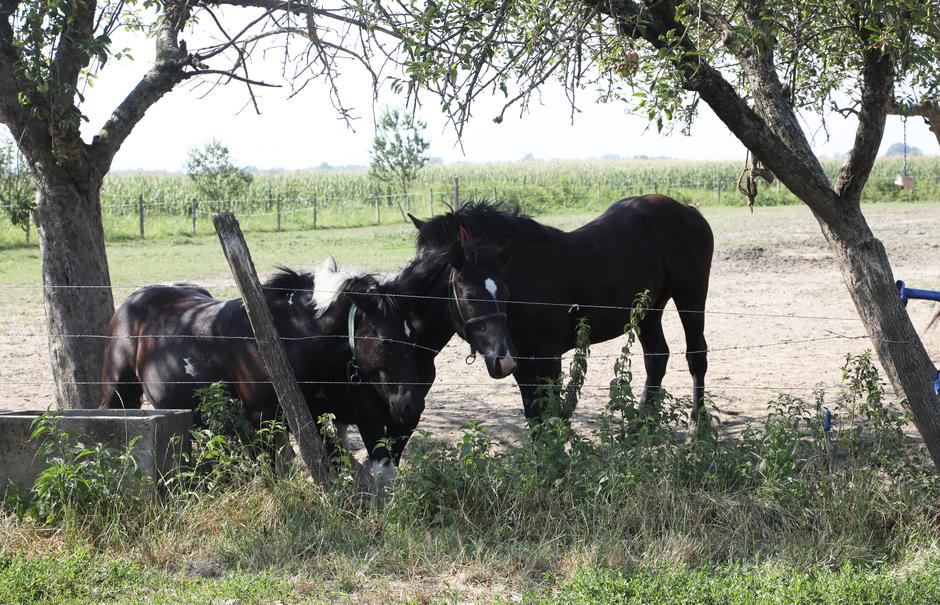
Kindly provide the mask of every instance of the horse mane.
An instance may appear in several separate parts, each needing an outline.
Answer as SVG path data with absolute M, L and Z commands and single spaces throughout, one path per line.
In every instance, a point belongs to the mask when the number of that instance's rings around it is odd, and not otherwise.
M 306 272 L 302 273 L 284 266 L 278 266 L 276 273 L 261 285 L 267 299 L 272 300 L 284 299 L 290 302 L 309 303 L 312 299 L 315 286 L 315 277 L 313 273 Z
M 348 294 L 365 294 L 373 296 L 381 313 L 401 313 L 401 308 L 395 297 L 391 296 L 392 289 L 380 282 L 377 275 L 357 269 L 349 268 L 340 269 L 333 257 L 328 257 L 317 269 L 313 277 L 315 284 L 312 296 L 312 303 L 315 307 L 317 317 L 321 316 L 336 304 L 343 304 L 349 299 Z
M 459 207 L 456 211 L 433 217 L 425 222 L 420 229 L 417 238 L 418 249 L 438 249 L 448 246 L 459 238 L 459 231 L 462 226 L 469 236 L 502 247 L 515 240 L 535 241 L 539 242 L 552 241 L 563 235 L 561 230 L 541 224 L 520 212 L 518 208 L 508 209 L 501 202 L 492 202 L 482 199 L 469 202 Z
M 383 283 L 399 292 L 411 295 L 426 296 L 448 281 L 447 273 L 452 268 L 446 254 L 452 242 L 445 247 L 422 250 L 413 260 L 396 274 L 387 278 Z M 470 237 L 463 243 L 463 250 L 469 264 L 500 270 L 502 266 L 502 247 L 487 242 L 478 237 Z

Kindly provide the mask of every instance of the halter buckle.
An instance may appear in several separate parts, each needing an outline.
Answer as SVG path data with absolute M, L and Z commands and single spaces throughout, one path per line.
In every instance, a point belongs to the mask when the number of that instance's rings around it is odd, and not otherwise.
M 359 374 L 359 366 L 357 361 L 354 357 L 347 362 L 347 375 L 349 382 L 357 385 L 363 383 Z

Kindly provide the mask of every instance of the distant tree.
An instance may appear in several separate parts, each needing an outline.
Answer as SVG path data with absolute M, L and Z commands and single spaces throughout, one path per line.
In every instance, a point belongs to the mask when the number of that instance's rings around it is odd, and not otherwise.
M 217 140 L 213 140 L 202 148 L 190 150 L 187 163 L 187 172 L 203 199 L 219 203 L 229 202 L 244 196 L 252 181 L 252 175 L 245 170 L 236 166 L 232 160 L 229 149 Z
M 415 121 L 411 113 L 393 109 L 385 109 L 376 126 L 376 132 L 371 153 L 370 177 L 383 184 L 393 183 L 399 186 L 401 192 L 407 194 L 420 171 L 428 161 L 426 152 L 430 145 L 423 135 L 426 124 L 420 121 Z
M 894 143 L 888 148 L 884 154 L 885 157 L 892 157 L 903 156 L 905 152 L 905 148 L 903 143 Z M 920 156 L 924 154 L 919 148 L 911 146 L 907 146 L 907 156 Z
M 534 155 L 530 152 L 524 155 L 521 159 L 521 161 L 532 161 L 535 159 Z
M 35 208 L 35 185 L 23 157 L 12 140 L 4 138 L 0 144 L 0 213 L 8 217 L 12 224 L 18 226 L 26 231 L 28 227 L 29 213 Z

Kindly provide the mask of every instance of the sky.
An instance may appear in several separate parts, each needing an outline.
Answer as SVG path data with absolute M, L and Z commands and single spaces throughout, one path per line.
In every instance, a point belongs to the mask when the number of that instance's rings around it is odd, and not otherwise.
M 208 91 L 209 86 L 185 83 L 153 105 L 118 153 L 111 170 L 182 170 L 189 150 L 216 139 L 228 146 L 237 164 L 262 169 L 304 169 L 325 163 L 335 166 L 368 164 L 373 132 L 373 118 L 385 105 L 401 105 L 402 100 L 386 90 L 376 103 L 364 72 L 349 64 L 339 82 L 344 99 L 358 117 L 351 130 L 332 107 L 324 84 L 314 84 L 291 99 L 286 88 L 259 90 L 261 116 L 249 106 L 245 85 L 233 84 Z M 515 161 L 529 154 L 538 159 L 589 159 L 611 154 L 626 158 L 642 155 L 697 160 L 744 160 L 745 150 L 703 102 L 691 136 L 658 133 L 642 117 L 627 115 L 624 104 L 599 104 L 589 90 L 579 94 L 578 110 L 572 123 L 571 109 L 560 84 L 547 84 L 524 116 L 510 109 L 500 125 L 491 121 L 501 108 L 500 99 L 483 99 L 477 106 L 460 142 L 432 97 L 426 97 L 416 116 L 427 123 L 426 137 L 431 141 L 429 154 L 449 162 Z M 83 131 L 88 142 L 149 66 L 153 57 L 152 42 L 121 34 L 115 37 L 115 47 L 130 46 L 134 60 L 111 61 L 85 93 L 84 113 L 90 118 Z M 808 133 L 815 133 L 813 148 L 821 157 L 844 153 L 851 147 L 856 122 L 836 115 L 828 118 L 829 136 L 819 130 L 818 122 L 804 125 Z M 908 143 L 930 154 L 938 154 L 940 147 L 920 119 L 911 120 L 908 127 Z M 901 118 L 889 117 L 882 150 L 903 138 Z M 279 58 L 271 56 L 253 76 L 279 82 Z

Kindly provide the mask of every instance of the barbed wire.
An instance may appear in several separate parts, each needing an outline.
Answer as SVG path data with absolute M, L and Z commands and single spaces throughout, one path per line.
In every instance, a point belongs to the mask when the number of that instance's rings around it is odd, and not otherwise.
M 536 383 L 521 383 L 513 381 L 493 380 L 484 382 L 424 381 L 405 382 L 401 381 L 371 381 L 346 379 L 348 380 L 298 380 L 296 384 L 319 386 L 409 386 L 472 387 L 478 388 L 507 387 L 514 388 L 518 387 L 551 388 L 551 384 L 546 382 Z M 170 381 L 147 380 L 143 381 L 76 381 L 28 380 L 26 381 L 0 381 L 0 386 L 46 386 L 67 384 L 77 386 L 106 385 L 110 386 L 150 384 L 159 385 L 201 385 L 221 382 L 226 385 L 274 385 L 270 380 L 242 381 L 219 380 L 215 381 L 200 380 Z M 841 384 L 809 387 L 783 385 L 779 386 L 720 384 L 704 388 L 705 392 L 719 390 L 796 391 L 810 392 L 840 390 L 846 387 Z M 612 386 L 610 381 L 606 383 L 586 383 L 581 387 L 602 391 L 608 391 L 621 386 Z M 637 386 L 637 390 L 650 389 L 678 390 L 686 387 L 676 385 L 670 388 L 666 384 Z
M 827 336 L 783 340 L 774 342 L 711 348 L 687 351 L 643 353 L 629 352 L 626 357 L 668 357 L 672 355 L 689 355 L 723 353 L 733 351 L 761 349 L 834 340 L 855 340 L 872 339 L 867 335 L 849 335 L 831 334 Z M 200 335 L 182 334 L 107 335 L 91 334 L 56 335 L 65 338 L 79 338 L 117 340 L 163 339 L 198 340 L 232 340 L 255 342 L 255 336 Z M 412 342 L 395 339 L 366 336 L 352 336 L 356 340 L 375 340 L 400 344 L 427 351 L 439 355 L 447 349 L 436 349 Z M 320 339 L 348 339 L 349 335 L 313 335 L 297 337 L 281 336 L 282 341 L 302 341 Z M 572 353 L 566 353 L 561 355 L 539 356 L 513 355 L 514 360 L 540 361 L 561 360 Z M 37 332 L 0 333 L 0 337 L 27 338 L 48 338 L 49 333 Z M 590 359 L 610 359 L 623 357 L 623 353 L 589 354 Z M 912 344 L 908 342 L 874 338 L 890 344 Z M 460 357 L 466 357 L 464 353 L 455 351 Z
M 674 309 L 678 314 L 697 314 L 730 315 L 745 317 L 861 322 L 860 317 L 843 317 L 812 315 L 713 310 L 681 309 Z M 503 302 L 513 305 L 524 305 L 554 307 L 575 310 L 585 309 L 598 310 L 641 311 L 645 313 L 654 312 L 665 312 L 667 308 L 637 307 L 630 305 L 604 305 L 584 303 L 554 302 L 516 299 Z M 0 284 L 0 290 L 37 289 L 140 289 L 148 287 L 172 287 L 172 284 L 156 284 L 134 285 L 127 284 L 97 285 L 58 285 L 36 284 Z M 385 292 L 361 292 L 357 295 L 380 296 L 419 300 L 432 300 L 451 302 L 454 297 Z M 274 287 L 262 285 L 262 290 L 307 293 L 313 293 L 314 289 Z M 492 298 L 461 298 L 461 301 L 468 302 L 492 303 Z M 342 290 L 320 290 L 321 293 L 340 294 Z M 222 289 L 236 289 L 237 285 L 215 286 Z

